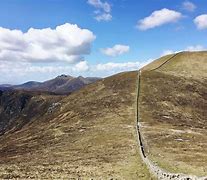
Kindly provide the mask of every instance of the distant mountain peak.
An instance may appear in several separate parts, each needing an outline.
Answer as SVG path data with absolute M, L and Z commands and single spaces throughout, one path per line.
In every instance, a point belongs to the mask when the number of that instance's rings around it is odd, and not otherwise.
M 78 76 L 77 79 L 83 80 L 86 79 L 82 76 Z
M 75 91 L 78 90 L 86 85 L 90 84 L 100 79 L 101 78 L 84 78 L 83 76 L 73 77 L 69 75 L 62 74 L 53 79 L 43 82 L 39 83 L 41 82 L 30 81 L 20 85 L 10 86 L 11 89 L 25 90 L 34 91 L 44 91 L 51 92 L 59 94 L 67 94 Z M 7 89 L 7 88 L 0 85 L 0 89 L 4 90 Z
M 56 77 L 57 78 L 74 78 L 72 76 L 63 74 Z

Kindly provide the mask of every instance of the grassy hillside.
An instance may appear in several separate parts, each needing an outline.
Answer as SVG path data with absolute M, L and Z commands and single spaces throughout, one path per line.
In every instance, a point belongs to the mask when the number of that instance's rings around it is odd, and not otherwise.
M 164 73 L 170 74 L 176 76 L 181 76 L 193 79 L 202 80 L 207 78 L 207 56 L 207 52 L 205 51 L 201 52 L 184 52 L 173 55 L 173 60 L 170 60 L 166 65 L 159 68 L 159 71 L 166 72 Z
M 195 53 L 186 52 L 177 54 L 165 57 L 163 58 L 166 60 L 173 56 L 173 58 L 162 66 L 159 66 L 164 62 L 162 58 L 154 62 L 148 66 L 142 69 L 141 80 L 141 99 L 139 103 L 141 119 L 141 127 L 144 138 L 145 148 L 149 157 L 162 167 L 171 172 L 179 172 L 201 176 L 207 176 L 207 142 L 207 71 L 207 52 L 193 52 Z M 157 64 L 160 68 L 157 69 Z
M 150 174 L 142 162 L 138 152 L 135 115 L 136 109 L 136 94 L 137 72 L 129 72 L 110 77 L 90 85 L 62 99 L 59 103 L 61 104 L 56 110 L 51 113 L 46 113 L 31 123 L 26 125 L 19 131 L 12 133 L 5 134 L 0 137 L 1 146 L 0 147 L 0 178 L 41 178 L 58 179 L 62 178 L 73 179 L 93 179 L 139 179 L 147 180 L 151 179 Z
M 0 179 L 10 178 L 29 179 L 27 178 L 42 179 L 131 179 L 147 180 L 152 179 L 139 154 L 139 146 L 136 128 L 136 89 L 138 81 L 138 72 L 126 72 L 99 81 L 74 92 L 68 96 L 59 96 L 47 94 L 19 91 L 7 92 L 11 94 L 0 91 L 1 102 L 0 107 L 0 113 L 1 121 L 7 129 L 0 137 Z M 164 169 L 171 172 L 191 174 L 201 176 L 207 176 L 207 130 L 207 52 L 188 53 L 184 52 L 163 57 L 153 62 L 141 70 L 139 109 L 141 119 L 140 128 L 147 157 Z
M 15 131 L 19 130 L 29 123 L 33 122 L 36 119 L 40 118 L 45 114 L 49 113 L 53 110 L 52 109 L 56 102 L 60 101 L 64 96 L 59 96 L 52 94 L 54 93 L 38 92 L 31 92 L 15 90 L 7 90 L 3 91 L 0 91 L 0 135 L 11 132 L 15 132 Z

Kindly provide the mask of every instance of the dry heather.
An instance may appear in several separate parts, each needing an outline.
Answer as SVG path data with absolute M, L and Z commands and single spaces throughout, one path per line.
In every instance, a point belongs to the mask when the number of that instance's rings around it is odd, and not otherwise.
M 51 113 L 47 113 L 40 118 L 25 126 L 19 131 L 6 134 L 0 137 L 1 146 L 0 147 L 0 178 L 10 178 L 59 179 L 126 179 L 134 179 L 147 180 L 151 179 L 148 171 L 139 156 L 136 132 L 135 108 L 137 72 L 129 72 L 120 74 L 97 82 L 86 87 L 74 93 L 60 101 L 60 105 Z
M 147 153 L 150 158 L 161 167 L 171 172 L 179 172 L 201 176 L 207 176 L 207 52 L 199 52 L 193 53 L 183 52 L 185 53 L 180 53 L 174 57 L 167 63 L 158 69 L 152 70 L 153 69 L 161 64 L 163 59 L 157 61 L 144 68 L 142 71 L 141 80 L 141 95 L 139 104 L 141 115 L 141 128 Z
M 147 180 L 152 179 L 147 168 L 140 157 L 136 127 L 136 102 L 137 72 L 123 73 L 101 80 L 67 96 L 60 97 L 39 95 L 38 98 L 47 103 L 42 106 L 36 106 L 38 101 L 32 101 L 28 108 L 22 110 L 23 114 L 19 117 L 24 116 L 27 111 L 34 109 L 30 121 L 17 131 L 11 131 L 6 133 L 0 137 L 0 179 L 27 179 L 31 178 L 36 179 L 131 179 Z M 180 53 L 176 56 L 172 55 L 166 56 L 156 61 L 142 69 L 141 78 L 139 109 L 141 120 L 140 127 L 145 149 L 147 156 L 162 168 L 171 172 L 179 172 L 201 176 L 207 175 L 207 118 L 207 52 L 199 52 L 197 53 Z M 170 58 L 170 61 L 161 66 L 159 66 Z

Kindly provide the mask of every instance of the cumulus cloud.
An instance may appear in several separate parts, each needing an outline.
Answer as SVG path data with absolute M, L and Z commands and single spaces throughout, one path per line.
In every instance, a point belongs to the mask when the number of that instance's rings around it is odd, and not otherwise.
M 96 73 L 100 74 L 104 77 L 109 76 L 113 74 L 116 74 L 121 72 L 130 71 L 138 70 L 139 69 L 152 61 L 153 60 L 149 60 L 147 61 L 142 62 L 140 61 L 132 61 L 120 63 L 109 62 L 107 63 L 101 63 L 90 67 L 91 69 L 89 70 L 93 73 L 92 74 Z
M 130 47 L 129 46 L 117 44 L 118 45 L 116 45 L 111 48 L 109 48 L 101 49 L 101 52 L 106 55 L 109 56 L 115 57 L 116 56 L 121 55 L 128 52 L 130 49 Z
M 90 48 L 91 44 L 95 39 L 95 35 L 90 31 L 86 29 L 82 29 L 77 26 L 72 24 L 67 23 L 62 25 L 58 26 L 54 29 L 49 28 L 41 29 L 37 29 L 31 28 L 25 33 L 19 30 L 12 30 L 0 27 L 0 61 L 12 61 L 21 62 L 19 61 L 35 63 L 36 62 L 51 62 L 64 61 L 70 63 L 75 63 L 79 62 L 83 60 L 85 55 L 90 53 Z
M 198 29 L 203 30 L 203 29 L 207 29 L 207 14 L 202 14 L 204 15 L 197 16 L 194 20 L 194 22 Z
M 174 23 L 181 19 L 182 18 L 182 14 L 179 12 L 172 10 L 170 10 L 165 8 L 160 10 L 155 11 L 149 16 L 145 18 L 138 21 L 137 28 L 141 30 L 145 30 L 153 28 L 166 24 L 170 23 Z
M 118 63 L 108 62 L 110 63 L 101 64 L 97 64 L 95 67 L 96 70 L 101 71 L 109 71 L 114 70 L 112 71 L 117 70 L 115 71 L 125 70 L 129 71 L 130 70 L 137 70 L 145 64 L 145 63 L 143 64 L 139 62 L 130 62 L 122 63 Z
M 98 21 L 110 21 L 112 19 L 111 10 L 111 5 L 107 2 L 103 2 L 100 0 L 88 0 L 88 2 L 87 0 L 88 4 L 96 8 L 95 12 L 94 10 L 95 15 L 95 19 Z
M 74 76 L 82 75 L 93 76 L 105 77 L 114 74 L 125 71 L 128 71 L 137 70 L 152 61 L 153 60 L 149 60 L 144 62 L 138 61 L 132 61 L 120 63 L 116 63 L 112 62 L 95 64 L 95 65 L 90 64 L 89 65 L 87 61 L 82 61 L 72 66 L 73 65 L 66 66 L 57 64 L 56 66 L 51 65 L 47 65 L 43 66 L 38 64 L 33 64 L 26 62 L 22 62 L 13 64 L 13 62 L 6 62 L 3 64 L 0 63 L 0 71 L 1 73 L 0 84 L 9 83 L 16 84 L 23 83 L 30 80 L 42 81 L 53 78 L 58 75 L 63 74 L 68 74 Z
M 199 51 L 203 51 L 207 49 L 203 46 L 201 45 L 196 45 L 194 46 L 189 46 L 182 50 L 178 51 L 171 50 L 167 50 L 163 51 L 164 52 L 160 55 L 163 56 L 176 53 L 184 51 L 194 52 Z
M 43 73 L 55 73 L 60 74 L 67 73 L 76 74 L 80 72 L 84 72 L 89 71 L 93 73 L 95 72 L 98 73 L 102 71 L 107 72 L 110 74 L 115 71 L 119 72 L 121 71 L 125 71 L 136 70 L 142 67 L 148 63 L 152 61 L 153 60 L 149 60 L 144 62 L 139 61 L 135 61 L 119 63 L 110 62 L 106 63 L 101 63 L 94 65 L 89 65 L 87 61 L 83 61 L 79 63 L 74 66 L 66 66 L 60 65 L 54 66 L 50 65 L 44 66 L 27 63 L 23 62 L 18 64 L 13 64 L 12 62 L 8 62 L 3 64 L 0 64 L 0 69 L 1 73 L 4 73 L 8 75 L 12 75 L 16 76 L 17 75 L 24 76 L 30 73 L 38 73 L 36 74 Z M 10 68 L 9 67 L 13 66 L 13 68 L 8 69 Z
M 73 67 L 73 71 L 80 72 L 84 72 L 89 70 L 89 67 L 87 61 L 82 61 L 80 62 Z
M 193 3 L 189 1 L 184 1 L 182 5 L 183 7 L 183 9 L 187 10 L 185 11 L 190 11 L 191 12 L 195 11 L 196 7 L 197 6 Z
M 89 70 L 89 66 L 87 62 L 85 61 L 81 61 L 75 65 L 71 65 L 57 64 L 53 65 L 49 64 L 37 64 L 25 62 L 21 62 L 17 63 L 9 62 L 0 63 L 0 71 L 1 73 L 0 84 L 9 83 L 16 84 L 23 83 L 30 80 L 43 81 L 56 77 L 58 75 L 62 74 L 66 74 L 76 76 L 77 75 L 83 74 Z
M 25 62 L 15 63 L 9 62 L 1 63 L 0 66 L 0 73 L 1 71 L 3 77 L 4 73 L 7 75 L 20 76 L 24 76 L 32 73 L 36 74 L 43 73 L 53 73 L 60 74 L 67 73 L 65 74 L 71 73 L 72 74 L 76 73 L 85 72 L 89 70 L 89 66 L 87 62 L 88 61 L 84 61 L 80 62 L 75 65 L 68 65 L 70 66 L 60 65 L 56 64 L 55 66 L 51 65 L 38 65 Z

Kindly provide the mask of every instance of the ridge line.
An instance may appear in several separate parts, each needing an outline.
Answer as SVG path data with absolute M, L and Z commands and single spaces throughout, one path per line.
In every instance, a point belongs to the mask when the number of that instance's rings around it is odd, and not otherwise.
M 157 70 L 169 62 L 174 58 L 183 52 L 180 52 L 173 55 L 173 56 L 169 58 L 164 62 L 157 67 L 153 69 L 152 69 L 148 71 L 153 71 Z

